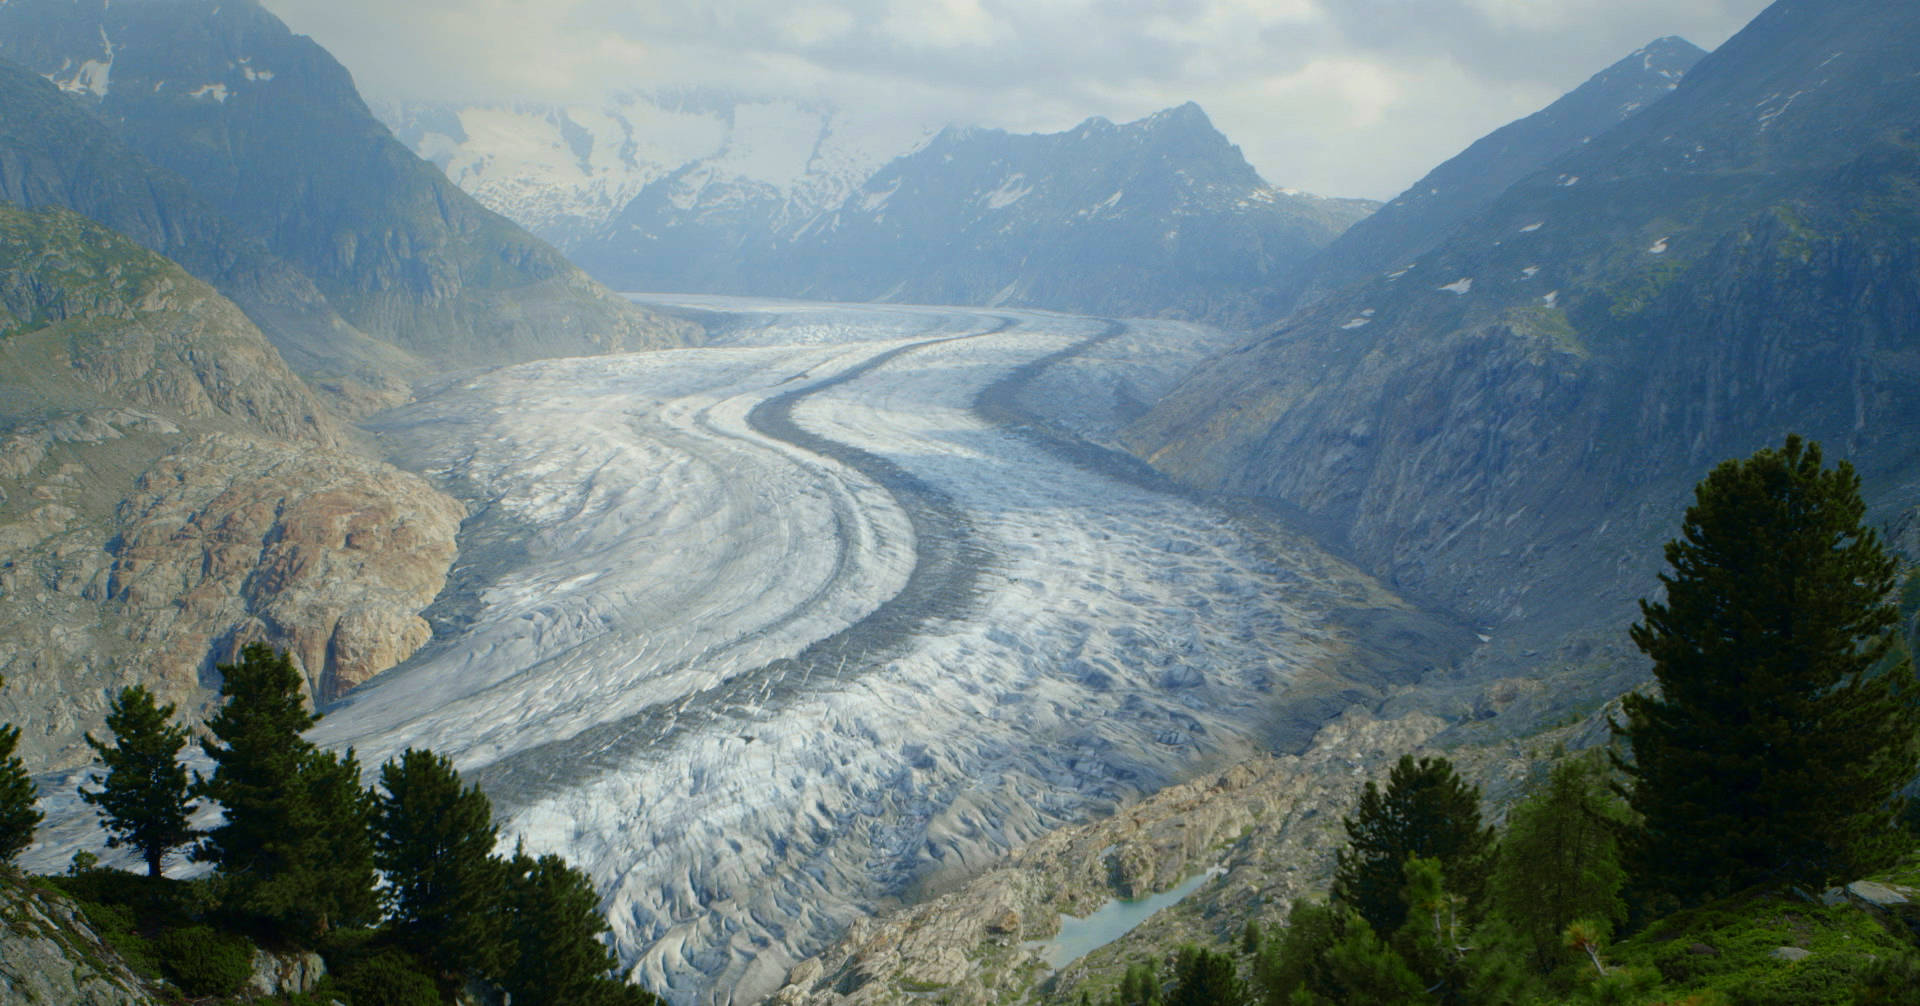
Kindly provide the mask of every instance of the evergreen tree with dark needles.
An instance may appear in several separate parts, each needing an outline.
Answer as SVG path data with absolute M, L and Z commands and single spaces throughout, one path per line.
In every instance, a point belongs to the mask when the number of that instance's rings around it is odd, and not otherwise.
M 99 810 L 112 847 L 130 847 L 140 854 L 150 877 L 160 877 L 166 853 L 193 840 L 197 834 L 188 821 L 195 806 L 189 796 L 189 773 L 178 757 L 189 737 L 187 729 L 172 722 L 175 705 L 158 706 L 153 695 L 142 685 L 133 685 L 122 690 L 112 703 L 105 722 L 115 739 L 110 745 L 88 734 L 85 739 L 107 770 L 105 776 L 91 775 L 88 781 L 98 789 L 80 788 L 79 796 Z
M 1449 879 L 1450 888 L 1470 905 L 1479 905 L 1493 847 L 1493 829 L 1481 826 L 1479 788 L 1465 783 L 1445 758 L 1403 756 L 1391 772 L 1384 792 L 1372 781 L 1367 782 L 1353 817 L 1343 820 L 1349 844 L 1337 853 L 1333 899 L 1354 909 L 1379 935 L 1397 933 L 1407 916 L 1405 862 L 1412 856 L 1435 858 Z
M 18 726 L 0 724 L 0 864 L 9 864 L 30 844 L 43 815 L 36 807 L 37 790 L 21 759 L 15 753 L 20 734 Z
M 1679 538 L 1667 544 L 1664 600 L 1641 602 L 1643 620 L 1630 631 L 1634 643 L 1652 659 L 1658 693 L 1626 697 L 1620 735 L 1631 744 L 1629 803 L 1645 819 L 1633 860 L 1642 889 L 1689 904 L 1761 883 L 1826 885 L 1888 863 L 1905 843 L 1897 794 L 1920 766 L 1912 665 L 1897 637 L 1896 562 L 1863 521 L 1859 478 L 1846 461 L 1827 469 L 1819 446 L 1790 435 L 1782 447 L 1718 465 L 1698 486 Z
M 497 973 L 504 962 L 504 925 L 497 909 L 506 899 L 507 865 L 491 855 L 497 840 L 489 799 L 475 787 L 464 787 L 450 760 L 427 751 L 410 749 L 381 767 L 382 792 L 376 796 L 374 841 L 375 863 L 384 876 L 388 924 L 399 940 L 449 975 Z
M 238 663 L 221 666 L 223 706 L 207 725 L 211 735 L 202 746 L 215 765 L 213 776 L 198 780 L 197 794 L 216 800 L 226 812 L 223 822 L 208 833 L 194 856 L 216 864 L 230 885 L 228 908 L 290 938 L 311 940 L 338 926 L 370 919 L 375 907 L 369 822 L 372 801 L 359 785 L 359 765 L 350 751 L 344 757 L 320 750 L 300 735 L 318 719 L 305 708 L 301 676 L 288 657 L 259 642 L 245 647 Z

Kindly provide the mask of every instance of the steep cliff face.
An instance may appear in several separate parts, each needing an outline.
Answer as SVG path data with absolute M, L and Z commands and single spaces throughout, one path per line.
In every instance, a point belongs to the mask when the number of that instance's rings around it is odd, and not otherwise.
M 1280 498 L 1301 508 L 1402 589 L 1502 627 L 1487 656 L 1520 660 L 1534 648 L 1581 636 L 1576 663 L 1601 636 L 1617 651 L 1632 597 L 1652 589 L 1657 540 L 1674 528 L 1688 488 L 1712 463 L 1800 431 L 1853 458 L 1888 503 L 1910 493 L 1920 398 L 1913 380 L 1920 251 L 1919 79 L 1910 56 L 1920 39 L 1920 8 L 1881 0 L 1776 5 L 1691 72 L 1672 95 L 1516 185 L 1418 261 L 1328 295 L 1264 338 L 1203 369 L 1129 431 L 1129 444 L 1158 467 L 1201 484 Z
M 189 184 L 196 195 L 242 232 L 309 277 L 331 307 L 357 329 L 432 364 L 461 366 L 675 344 L 691 334 L 610 294 L 540 241 L 479 205 L 397 142 L 367 110 L 345 69 L 309 39 L 295 35 L 254 0 L 85 0 L 18 0 L 0 7 L 0 50 L 8 59 L 50 79 L 147 161 Z
M 317 698 L 329 698 L 404 659 L 428 637 L 419 613 L 443 586 L 463 510 L 416 477 L 345 451 L 340 427 L 237 307 L 179 268 L 119 236 L 65 211 L 24 212 L 0 204 L 0 672 L 10 684 L 0 695 L 0 719 L 26 725 L 22 748 L 36 767 L 70 764 L 84 755 L 80 734 L 97 728 L 111 694 L 137 680 L 196 715 L 218 685 L 211 668 L 246 642 L 262 639 L 295 653 Z

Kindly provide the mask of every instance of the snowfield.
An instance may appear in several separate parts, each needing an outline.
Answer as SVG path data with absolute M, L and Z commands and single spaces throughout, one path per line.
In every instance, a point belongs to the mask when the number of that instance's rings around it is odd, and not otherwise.
M 942 888 L 1036 836 L 1268 745 L 1290 680 L 1346 660 L 1351 643 L 1339 613 L 1396 603 L 1349 567 L 1255 521 L 1160 484 L 1149 472 L 1067 439 L 1060 427 L 1107 436 L 1190 363 L 1232 344 L 1229 336 L 1195 326 L 980 309 L 846 306 L 682 297 L 669 306 L 699 312 L 723 335 L 709 348 L 534 363 L 445 381 L 371 424 L 399 462 L 429 475 L 470 506 L 453 581 L 431 611 L 436 642 L 328 711 L 314 739 L 356 750 L 370 770 L 411 745 L 447 754 L 494 798 L 506 844 L 565 855 L 600 885 L 620 953 L 646 984 L 677 1002 L 754 1002 L 858 918 Z

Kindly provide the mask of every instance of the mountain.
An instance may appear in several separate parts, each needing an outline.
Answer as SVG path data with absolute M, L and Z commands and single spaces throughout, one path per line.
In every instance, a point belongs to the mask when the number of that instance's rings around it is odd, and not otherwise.
M 0 203 L 0 676 L 0 720 L 28 724 L 21 750 L 37 768 L 90 758 L 81 742 L 121 686 L 139 682 L 192 715 L 213 698 L 211 669 L 249 641 L 264 640 L 294 653 L 316 698 L 333 697 L 398 662 L 427 640 L 429 626 L 418 615 L 444 585 L 464 509 L 417 477 L 351 452 L 351 438 L 239 308 L 180 267 L 67 210 L 25 211 Z
M 1879 506 L 1911 501 L 1920 421 L 1920 82 L 1920 7 L 1891 0 L 1840 0 L 1822 4 L 1778 2 L 1684 77 L 1672 94 L 1517 183 L 1416 262 L 1327 294 L 1264 337 L 1200 369 L 1125 434 L 1130 447 L 1159 468 L 1194 483 L 1282 501 L 1408 594 L 1442 604 L 1488 626 L 1480 665 L 1568 675 L 1594 696 L 1638 681 L 1622 629 L 1633 616 L 1631 598 L 1653 591 L 1659 540 L 1674 534 L 1690 485 L 1711 465 L 1799 432 L 1854 460 Z
M 1268 314 L 1261 291 L 1292 281 L 1294 268 L 1376 205 L 1366 201 L 1324 199 L 1268 186 L 1192 103 L 1123 126 L 1095 118 L 1066 133 L 1038 136 L 953 127 L 927 140 L 835 109 L 693 91 L 651 96 L 622 96 L 601 106 L 401 106 L 387 111 L 399 137 L 485 203 L 554 241 L 597 277 L 617 289 L 809 297 L 830 300 L 1022 305 L 1117 314 L 1176 315 L 1239 323 Z
M 295 35 L 254 0 L 17 0 L 0 6 L 0 56 L 52 80 L 151 164 L 185 181 L 205 204 L 311 280 L 334 311 L 354 328 L 418 358 L 426 367 L 461 366 L 669 344 L 684 339 L 685 332 L 608 293 L 544 243 L 479 205 L 401 145 L 369 112 L 344 68 L 310 39 Z
M 920 149 L 888 163 L 830 212 L 788 222 L 754 220 L 731 230 L 723 247 L 694 247 L 677 232 L 647 229 L 672 192 L 644 192 L 615 220 L 606 239 L 579 247 L 580 259 L 616 288 L 657 289 L 679 283 L 693 290 L 846 300 L 1030 306 L 1105 314 L 1174 315 L 1230 322 L 1243 319 L 1255 301 L 1253 292 L 1274 283 L 1374 206 L 1364 201 L 1323 199 L 1267 185 L 1195 104 L 1187 104 L 1123 126 L 1095 118 L 1059 135 L 1017 135 L 994 130 L 948 128 Z M 664 258 L 681 264 L 664 272 L 651 264 Z
M 917 137 L 830 107 L 788 100 L 749 98 L 701 89 L 683 89 L 655 94 L 616 94 L 598 105 L 502 104 L 486 105 L 404 104 L 378 109 L 399 139 L 485 205 L 569 253 L 594 240 L 618 249 L 620 238 L 607 232 L 618 215 L 626 232 L 675 236 L 668 243 L 707 259 L 751 229 L 776 231 L 837 205 L 885 161 L 913 144 Z M 672 272 L 690 263 L 687 254 L 659 251 L 643 267 L 672 289 L 689 283 Z
M 0 122 L 0 198 L 26 208 L 59 207 L 76 211 L 177 262 L 239 304 L 301 373 L 324 376 L 324 385 L 344 404 L 401 400 L 407 395 L 402 377 L 418 370 L 419 362 L 394 347 L 373 340 L 341 319 L 309 277 L 268 250 L 264 242 L 242 231 L 199 196 L 185 179 L 157 167 L 130 147 L 81 104 L 60 93 L 52 82 L 18 67 L 0 61 L 0 102 L 9 112 Z
M 1319 293 L 1404 266 L 1492 204 L 1508 187 L 1667 96 L 1706 52 L 1683 39 L 1665 36 L 1632 53 L 1540 111 L 1498 129 L 1439 166 L 1368 218 L 1358 222 L 1318 255 L 1302 277 Z

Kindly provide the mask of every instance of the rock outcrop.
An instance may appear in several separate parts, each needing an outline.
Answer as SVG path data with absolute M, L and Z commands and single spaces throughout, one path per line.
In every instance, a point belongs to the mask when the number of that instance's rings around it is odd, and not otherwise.
M 94 931 L 71 900 L 0 877 L 0 1006 L 155 1006 L 162 1001 Z
M 0 206 L 0 467 L 0 676 L 0 719 L 24 725 L 22 751 L 35 768 L 65 767 L 86 758 L 81 735 L 96 728 L 118 688 L 139 681 L 196 717 L 218 688 L 214 667 L 248 641 L 264 640 L 295 654 L 318 701 L 329 699 L 408 657 L 431 633 L 419 615 L 444 585 L 464 509 L 419 478 L 351 451 L 352 438 L 237 307 L 179 268 L 122 237 L 64 211 L 25 212 Z

